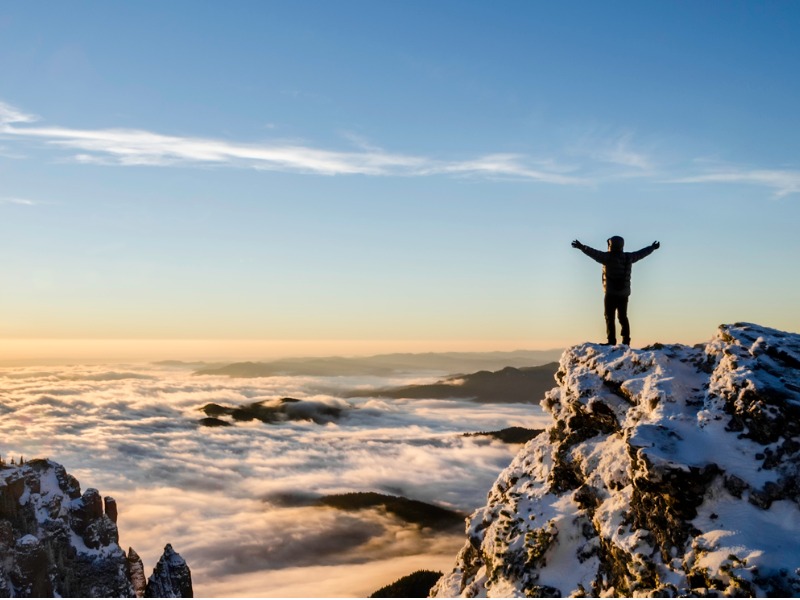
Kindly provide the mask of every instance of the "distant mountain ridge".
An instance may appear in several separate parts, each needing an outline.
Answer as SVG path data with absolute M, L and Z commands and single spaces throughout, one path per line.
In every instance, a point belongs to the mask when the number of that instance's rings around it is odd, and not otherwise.
M 437 582 L 443 573 L 436 571 L 420 570 L 401 578 L 393 583 L 383 587 L 370 595 L 369 598 L 422 598 L 427 597 L 431 589 Z
M 534 438 L 545 430 L 532 429 L 516 426 L 512 426 L 496 431 L 485 431 L 464 433 L 462 436 L 467 437 L 489 437 L 510 444 L 522 444 L 526 443 Z
M 430 595 L 441 597 L 613 597 L 800 596 L 800 335 L 747 323 L 720 326 L 716 337 L 704 346 L 656 345 L 640 350 L 587 343 L 565 350 L 557 376 L 558 386 L 547 394 L 541 405 L 553 416 L 553 425 L 522 448 L 491 488 L 486 504 L 469 517 L 464 545 L 451 572 L 440 579 Z
M 194 371 L 194 375 L 220 375 L 232 377 L 307 376 L 354 376 L 361 375 L 386 376 L 401 373 L 432 371 L 448 373 L 460 373 L 481 370 L 497 370 L 508 366 L 520 368 L 539 365 L 558 360 L 563 350 L 549 350 L 539 351 L 519 350 L 508 352 L 461 352 L 439 353 L 399 353 L 378 355 L 366 357 L 321 357 L 293 358 L 262 362 L 237 362 L 222 366 L 213 365 Z
M 520 368 L 506 367 L 498 371 L 481 371 L 467 375 L 456 375 L 432 384 L 413 385 L 397 387 L 355 390 L 348 393 L 349 397 L 374 397 L 425 399 L 449 399 L 454 398 L 469 399 L 483 403 L 538 403 L 547 391 L 553 388 L 555 374 L 558 369 L 558 362 L 553 362 L 544 365 Z
M 201 425 L 213 427 L 224 426 L 231 426 L 235 422 L 258 420 L 266 424 L 295 420 L 309 420 L 319 424 L 324 424 L 336 421 L 347 408 L 342 401 L 340 405 L 329 403 L 285 397 L 280 399 L 269 401 L 263 400 L 235 407 L 228 407 L 213 403 L 209 403 L 199 409 L 208 416 L 198 421 Z M 232 421 L 222 420 L 221 416 L 232 416 Z
M 317 502 L 322 505 L 348 511 L 361 510 L 369 508 L 381 508 L 408 523 L 414 524 L 435 529 L 445 530 L 463 526 L 465 515 L 449 509 L 428 503 L 397 496 L 373 492 L 351 492 L 340 494 L 330 494 L 319 498 Z

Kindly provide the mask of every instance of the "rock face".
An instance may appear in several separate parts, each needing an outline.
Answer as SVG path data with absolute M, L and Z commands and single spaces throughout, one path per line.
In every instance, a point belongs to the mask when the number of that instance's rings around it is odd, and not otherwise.
M 721 326 L 715 338 L 705 346 L 659 345 L 641 350 L 585 344 L 564 351 L 556 378 L 560 386 L 547 393 L 541 404 L 555 418 L 552 427 L 527 444 L 493 485 L 486 505 L 468 520 L 467 541 L 452 572 L 439 581 L 432 596 L 800 596 L 800 336 L 746 323 Z
M 49 460 L 36 459 L 20 466 L 0 465 L 0 597 L 141 597 L 145 591 L 143 568 L 138 555 L 131 549 L 127 556 L 119 545 L 116 522 L 117 505 L 113 498 L 102 498 L 97 489 L 89 488 L 82 494 L 77 480 L 66 472 L 63 466 Z M 191 596 L 191 578 L 180 589 Z M 178 556 L 168 547 L 171 562 Z
M 145 598 L 176 598 L 193 597 L 191 573 L 184 559 L 174 551 L 171 545 L 167 544 L 163 554 L 147 584 Z

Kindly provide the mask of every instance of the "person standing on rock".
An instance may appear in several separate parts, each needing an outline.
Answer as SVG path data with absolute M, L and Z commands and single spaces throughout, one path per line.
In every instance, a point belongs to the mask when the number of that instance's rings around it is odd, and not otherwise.
M 613 236 L 607 240 L 608 246 L 608 252 L 600 251 L 585 245 L 576 239 L 572 243 L 572 247 L 578 249 L 591 258 L 603 265 L 604 306 L 608 345 L 616 345 L 615 313 L 618 317 L 621 327 L 622 344 L 630 345 L 630 327 L 627 315 L 628 300 L 631 292 L 631 274 L 632 264 L 646 257 L 661 246 L 657 240 L 651 245 L 634 252 L 623 252 L 624 240 L 621 236 Z

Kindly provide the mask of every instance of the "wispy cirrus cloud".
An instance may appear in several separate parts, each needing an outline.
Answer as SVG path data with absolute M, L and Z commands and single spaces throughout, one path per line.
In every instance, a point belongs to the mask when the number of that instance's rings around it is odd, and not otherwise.
M 651 175 L 656 169 L 656 165 L 650 153 L 645 151 L 636 140 L 632 131 L 617 131 L 604 127 L 592 125 L 576 135 L 575 140 L 569 145 L 568 150 L 571 155 L 588 158 L 595 168 L 605 171 L 613 169 L 612 178 L 618 179 Z
M 36 121 L 39 119 L 34 115 L 28 114 L 4 102 L 0 101 L 0 126 L 2 126 L 13 123 L 27 123 Z
M 39 119 L 3 102 L 0 106 L 0 135 L 8 139 L 33 141 L 68 152 L 71 159 L 83 163 L 131 166 L 210 165 L 247 167 L 256 169 L 331 175 L 404 176 L 427 176 L 440 174 L 511 177 L 564 185 L 573 185 L 590 183 L 577 176 L 567 175 L 565 169 L 539 162 L 518 154 L 489 154 L 472 159 L 449 161 L 418 155 L 389 152 L 361 140 L 356 143 L 357 151 L 326 150 L 303 144 L 275 142 L 247 143 L 198 137 L 167 135 L 139 129 L 86 129 L 33 125 Z
M 245 144 L 210 139 L 164 135 L 143 130 L 123 129 L 84 130 L 56 127 L 17 127 L 6 125 L 4 133 L 15 137 L 41 140 L 48 145 L 79 152 L 72 157 L 81 162 L 127 165 L 165 166 L 183 163 L 233 165 L 274 170 L 294 170 L 328 175 L 343 174 L 381 175 L 419 169 L 424 161 L 420 158 L 381 152 L 338 152 L 291 144 Z
M 644 172 L 652 170 L 654 166 L 650 157 L 645 153 L 633 147 L 633 137 L 631 133 L 627 133 L 617 137 L 604 146 L 597 155 L 599 159 L 609 163 L 640 170 Z
M 776 196 L 783 197 L 791 194 L 800 193 L 800 171 L 788 169 L 756 169 L 740 168 L 729 166 L 723 166 L 702 174 L 673 179 L 670 183 L 734 183 L 755 185 L 769 188 L 773 190 Z
M 524 156 L 517 154 L 493 154 L 474 159 L 437 166 L 433 172 L 444 173 L 512 177 L 528 179 L 548 183 L 566 185 L 587 184 L 591 182 L 579 176 L 572 176 L 558 170 L 550 170 L 539 168 Z
M 12 197 L 0 197 L 0 204 L 10 204 L 26 206 L 35 206 L 43 203 L 41 202 L 24 198 Z
M 332 150 L 294 141 L 269 141 L 250 143 L 201 137 L 169 135 L 140 129 L 85 129 L 40 125 L 41 118 L 0 101 L 0 137 L 19 146 L 30 145 L 55 149 L 77 163 L 128 166 L 215 166 L 332 176 L 343 175 L 419 177 L 438 175 L 487 179 L 517 180 L 563 186 L 587 186 L 636 178 L 664 184 L 714 184 L 735 183 L 766 187 L 779 197 L 800 193 L 800 170 L 744 168 L 718 163 L 698 172 L 696 162 L 662 164 L 634 138 L 633 132 L 610 130 L 604 127 L 593 126 L 577 135 L 574 142 L 545 158 L 519 153 L 487 153 L 472 158 L 444 159 L 415 154 L 390 152 L 354 134 L 343 134 L 352 150 Z M 5 203 L 35 204 L 21 199 L 0 199 Z M 22 154 L 9 152 L 6 146 L 3 156 L 25 158 Z

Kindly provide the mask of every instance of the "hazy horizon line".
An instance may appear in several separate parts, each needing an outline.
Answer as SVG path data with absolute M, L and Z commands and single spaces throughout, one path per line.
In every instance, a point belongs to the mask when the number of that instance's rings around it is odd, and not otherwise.
M 542 352 L 562 350 L 571 344 L 566 341 L 547 340 L 539 343 L 520 340 L 357 340 L 253 339 L 231 338 L 227 339 L 153 338 L 0 338 L 0 366 L 32 366 L 38 364 L 59 364 L 65 361 L 98 364 L 114 362 L 201 361 L 210 362 L 261 361 L 288 358 L 364 357 L 385 354 Z

